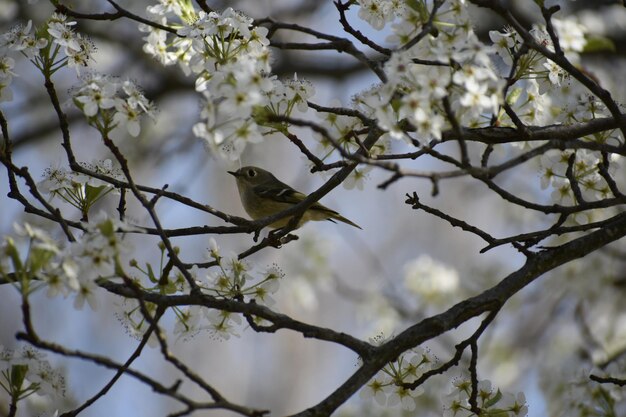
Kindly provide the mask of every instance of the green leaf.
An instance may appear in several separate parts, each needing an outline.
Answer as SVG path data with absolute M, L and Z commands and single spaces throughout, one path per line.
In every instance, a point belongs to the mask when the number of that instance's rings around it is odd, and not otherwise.
M 98 224 L 98 228 L 104 237 L 111 238 L 115 236 L 115 230 L 113 222 L 109 219 L 108 219 Z
M 502 398 L 502 394 L 500 390 L 498 389 L 495 395 L 487 401 L 485 402 L 484 407 L 485 408 L 489 408 L 493 406 L 499 402 Z
M 28 370 L 28 365 L 12 365 L 11 370 L 10 382 L 11 384 L 11 390 L 16 393 L 21 391 L 22 387 L 26 374 Z
M 582 52 L 588 53 L 595 52 L 602 52 L 606 51 L 615 52 L 616 48 L 614 42 L 610 38 L 598 35 L 593 35 L 586 38 L 587 42 Z
M 160 288 L 162 293 L 168 295 L 176 293 L 178 290 L 178 289 L 175 283 L 171 282 L 167 281 L 169 282 L 164 286 L 161 286 Z
M 148 276 L 151 282 L 153 283 L 157 283 L 159 280 L 155 275 L 152 267 L 151 264 L 147 263 L 146 264 L 147 269 L 148 273 Z
M 29 265 L 28 272 L 29 277 L 37 274 L 43 267 L 48 265 L 53 258 L 55 253 L 50 250 L 42 248 L 38 248 L 34 247 L 36 248 L 32 248 L 29 254 L 28 265 Z
M 511 106 L 515 104 L 521 95 L 523 90 L 519 87 L 512 89 L 507 96 L 506 100 L 507 104 L 511 105 Z
M 103 185 L 95 187 L 88 184 L 87 184 L 85 188 L 85 198 L 87 201 L 89 205 L 91 205 L 101 197 L 102 197 L 102 192 L 109 187 L 105 185 Z
M 10 238 L 6 238 L 6 245 L 4 249 L 5 254 L 11 259 L 14 269 L 16 273 L 23 272 L 24 268 L 23 264 L 20 258 L 18 250 L 13 239 L 9 237 Z
M 420 16 L 423 20 L 427 15 L 428 17 L 428 10 L 423 0 L 406 0 L 406 5 L 415 11 L 419 13 Z
M 398 112 L 402 105 L 402 101 L 399 99 L 395 98 L 391 100 L 390 104 L 394 112 Z
M 505 409 L 493 409 L 485 411 L 481 414 L 481 416 L 488 417 L 509 417 L 509 411 Z

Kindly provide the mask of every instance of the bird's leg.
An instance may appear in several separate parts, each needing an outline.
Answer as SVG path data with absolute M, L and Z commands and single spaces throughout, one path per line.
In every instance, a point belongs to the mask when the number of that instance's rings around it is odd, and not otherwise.
M 298 240 L 299 238 L 297 235 L 293 234 L 287 234 L 287 235 L 282 237 L 280 240 L 281 244 L 286 244 L 294 240 Z
M 267 238 L 270 245 L 274 247 L 279 248 L 283 245 L 293 240 L 297 240 L 300 238 L 296 235 L 292 234 L 288 234 L 284 236 L 279 237 L 281 232 L 285 232 L 284 231 L 286 227 L 276 229 L 269 232 Z
M 276 248 L 280 248 L 282 245 L 282 239 L 285 237 L 279 237 L 281 232 L 283 231 L 283 228 L 279 228 L 277 229 L 271 230 L 268 234 L 267 238 L 269 242 L 270 245 Z

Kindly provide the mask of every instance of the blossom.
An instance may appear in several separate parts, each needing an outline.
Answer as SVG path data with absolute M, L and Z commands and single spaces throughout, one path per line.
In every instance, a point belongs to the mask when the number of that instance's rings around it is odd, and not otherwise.
M 409 116 L 409 120 L 416 125 L 417 132 L 428 137 L 432 136 L 440 140 L 445 121 L 443 117 L 437 113 L 429 113 L 430 109 L 421 107 L 417 105 Z M 414 102 L 409 105 L 415 106 Z
M 14 67 L 15 62 L 11 57 L 5 56 L 0 56 L 0 82 L 7 85 L 11 82 L 12 76 L 17 75 L 12 71 Z
M 88 118 L 96 118 L 89 122 L 98 129 L 118 127 L 125 127 L 130 135 L 136 137 L 140 132 L 140 118 L 145 114 L 151 117 L 155 114 L 154 106 L 134 83 L 128 80 L 121 83 L 115 78 L 95 73 L 90 73 L 81 78 L 82 83 L 71 91 L 75 103 Z M 97 117 L 103 113 L 102 120 Z M 111 118 L 109 112 L 114 112 Z
M 478 382 L 475 393 L 477 402 L 476 406 L 480 409 L 479 415 L 500 415 L 509 417 L 518 416 L 526 416 L 525 396 L 521 393 L 516 397 L 493 388 L 490 380 L 482 380 Z M 467 417 L 475 415 L 470 406 L 469 399 L 473 392 L 473 383 L 468 379 L 460 378 L 453 381 L 453 389 L 451 393 L 447 395 L 444 404 L 444 417 Z
M 54 42 L 65 47 L 65 51 L 67 55 L 74 52 L 79 52 L 81 49 L 77 34 L 74 32 L 73 27 L 77 23 L 73 21 L 67 21 L 67 17 L 64 15 L 55 13 L 48 22 L 48 32 L 52 37 Z
M 286 287 L 284 290 L 289 294 L 288 301 L 290 307 L 296 309 L 300 309 L 308 311 L 312 311 L 318 308 L 319 304 L 318 295 L 313 284 L 305 278 L 301 276 L 291 277 L 285 283 Z
M 191 306 L 180 310 L 176 310 L 176 324 L 175 322 L 173 333 L 178 335 L 179 338 L 189 339 L 202 330 L 201 322 L 203 306 Z
M 389 396 L 387 403 L 388 406 L 392 406 L 400 404 L 404 410 L 411 411 L 415 410 L 416 406 L 415 395 L 421 391 L 415 392 L 400 386 L 396 386 L 393 392 Z
M 512 65 L 513 61 L 513 55 L 521 42 L 517 33 L 512 27 L 505 27 L 503 32 L 499 31 L 490 31 L 489 36 L 495 49 L 495 53 L 502 58 L 507 65 Z
M 168 50 L 167 37 L 167 32 L 149 25 L 144 25 L 139 27 L 142 32 L 148 32 L 148 35 L 143 38 L 145 42 L 143 46 L 144 52 L 155 57 L 162 65 L 172 65 L 179 61 L 177 58 L 183 58 L 179 55 L 172 51 Z M 184 63 L 185 61 L 181 59 Z
M 118 87 L 116 81 L 110 77 L 93 73 L 82 78 L 82 85 L 74 89 L 73 94 L 76 103 L 86 116 L 91 117 L 95 116 L 99 110 L 112 108 L 116 105 L 115 97 Z
M 95 282 L 94 277 L 86 274 L 88 276 L 83 279 L 79 279 L 79 287 L 76 293 L 75 301 L 73 305 L 76 310 L 81 310 L 86 302 L 93 311 L 97 310 L 99 303 L 96 294 L 97 286 Z
M 559 39 L 559 43 L 562 49 L 566 51 L 570 51 L 581 52 L 584 48 L 586 44 L 585 33 L 586 28 L 581 24 L 572 19 L 564 19 L 564 20 L 553 18 L 552 23 Z
M 139 111 L 133 108 L 127 100 L 118 99 L 115 103 L 115 109 L 117 110 L 113 117 L 113 121 L 119 126 L 125 126 L 129 134 L 134 137 L 138 136 L 140 132 L 140 115 Z
M 509 411 L 510 412 L 509 416 L 514 417 L 523 417 L 527 415 L 528 411 L 528 407 L 524 393 L 520 392 L 515 396 L 509 393 L 504 393 L 501 401 L 502 403 L 501 408 Z
M 140 306 L 140 300 L 125 298 L 122 303 L 115 303 L 116 310 L 116 316 L 126 331 L 128 335 L 138 340 L 143 340 L 145 333 L 150 327 L 150 323 L 145 319 L 144 310 L 153 317 L 157 307 L 155 304 L 147 302 L 142 302 Z M 155 332 L 152 332 L 148 340 L 148 345 L 151 347 L 155 347 L 159 345 L 159 342 Z
M 37 184 L 41 192 L 57 197 L 80 210 L 84 217 L 87 217 L 91 207 L 99 200 L 111 192 L 117 193 L 118 189 L 112 186 L 110 181 L 123 178 L 121 170 L 113 165 L 110 159 L 104 160 L 96 160 L 90 163 L 81 162 L 80 165 L 92 173 L 88 175 L 74 172 L 61 167 L 50 167 L 45 170 L 43 175 L 43 179 Z
M 548 78 L 551 83 L 558 86 L 561 84 L 561 81 L 565 74 L 564 70 L 557 64 L 551 60 L 547 60 L 543 65 L 548 71 Z
M 274 294 L 278 291 L 279 285 L 279 280 L 284 277 L 284 274 L 278 265 L 274 264 L 267 269 L 263 275 L 262 281 L 258 284 L 251 287 L 253 297 L 259 302 L 268 306 L 272 306 L 275 302 L 272 296 Z M 249 292 L 248 290 L 244 289 L 243 292 Z
M 15 62 L 12 58 L 5 56 L 0 56 L 0 101 L 8 101 L 12 100 L 12 92 L 9 86 L 11 83 L 13 75 L 16 75 L 12 70 L 14 66 Z
M 214 336 L 221 339 L 228 340 L 232 336 L 238 337 L 237 328 L 242 323 L 241 317 L 237 314 L 221 310 L 204 309 L 205 317 L 209 321 L 208 328 L 211 331 Z
M 212 236 L 209 240 L 209 251 L 211 258 L 216 259 L 216 260 L 220 258 L 220 250 L 215 239 Z
M 147 7 L 148 12 L 152 14 L 159 15 L 171 14 L 180 15 L 182 14 L 182 6 L 180 0 L 159 0 L 159 4 L 150 6 Z
M 79 48 L 78 50 L 71 49 L 67 49 L 66 53 L 68 57 L 67 64 L 69 68 L 75 68 L 77 74 L 80 74 L 80 69 L 89 65 L 89 64 L 93 59 L 92 57 L 96 50 L 95 44 L 87 37 L 78 34 L 76 38 Z
M 22 225 L 15 223 L 13 225 L 15 231 L 18 236 L 26 237 L 31 240 L 30 244 L 31 248 L 34 248 L 56 254 L 60 253 L 60 249 L 58 244 L 47 231 L 41 228 L 33 226 L 27 222 Z
M 296 104 L 299 111 L 304 112 L 308 109 L 307 100 L 315 94 L 315 91 L 312 83 L 307 80 L 299 80 L 296 74 L 294 74 L 294 78 L 285 83 L 285 95 L 288 100 Z
M 40 38 L 35 38 L 35 36 L 30 34 L 32 27 L 32 21 L 29 20 L 26 25 L 20 24 L 13 27 L 6 34 L 2 35 L 0 42 L 2 46 L 6 46 L 10 50 L 22 52 L 27 58 L 32 59 L 38 54 L 40 49 L 44 48 L 48 42 L 46 39 Z
M 408 290 L 417 295 L 420 295 L 424 300 L 435 301 L 443 297 L 453 294 L 459 289 L 460 283 L 460 279 L 457 271 L 449 266 L 435 260 L 427 255 L 421 255 L 416 259 L 409 262 L 404 266 L 404 283 Z
M 4 381 L 0 381 L 0 385 L 7 391 L 16 390 L 21 394 L 36 392 L 40 395 L 46 395 L 52 398 L 57 397 L 65 396 L 65 380 L 61 372 L 52 368 L 46 358 L 46 354 L 36 349 L 29 346 L 25 346 L 19 350 L 13 350 L 7 349 L 0 345 L 0 377 Z M 19 374 L 23 374 L 23 379 L 9 379 L 11 374 Z M 13 385 L 18 381 L 22 384 L 18 386 Z M 8 394 L 14 394 L 12 391 Z
M 121 87 L 123 91 L 127 95 L 126 100 L 129 106 L 133 109 L 139 108 L 145 112 L 150 114 L 153 109 L 152 103 L 146 98 L 139 86 L 130 80 L 126 80 L 122 83 Z
M 475 78 L 470 78 L 465 81 L 465 92 L 459 99 L 459 104 L 465 108 L 465 117 L 470 118 L 477 117 L 486 111 L 497 112 L 499 101 L 498 95 L 491 91 L 487 82 L 479 80 Z
M 383 406 L 387 405 L 387 399 L 389 394 L 386 392 L 385 388 L 389 383 L 376 378 L 373 378 L 361 389 L 359 394 L 362 399 L 368 400 L 372 399 L 375 400 L 378 405 Z
M 374 29 L 379 30 L 384 28 L 385 24 L 393 20 L 394 16 L 394 11 L 391 6 L 392 6 L 391 2 L 384 0 L 359 0 L 359 17 L 369 23 Z
M 397 51 L 399 52 L 394 52 L 384 66 L 385 71 L 387 75 L 390 80 L 400 80 L 405 77 L 409 74 L 410 70 L 414 65 L 412 59 L 412 54 L 407 51 Z
M 221 87 L 220 92 L 223 96 L 223 101 L 221 101 L 219 107 L 220 111 L 238 118 L 248 117 L 251 114 L 253 106 L 260 104 L 262 100 L 262 96 L 260 91 L 253 89 L 247 88 L 248 86 L 244 84 L 237 84 L 235 87 L 224 83 Z
M 233 160 L 238 159 L 248 143 L 256 143 L 262 139 L 262 132 L 253 116 L 255 109 L 264 108 L 268 103 L 268 96 L 274 85 L 266 74 L 270 73 L 268 28 L 253 27 L 253 19 L 231 8 L 225 9 L 222 13 L 187 10 L 180 2 L 177 6 L 170 1 L 163 0 L 161 4 L 150 8 L 150 12 L 163 16 L 167 13 L 174 13 L 182 17 L 181 28 L 177 31 L 180 36 L 168 41 L 168 33 L 150 28 L 142 27 L 148 34 L 145 38 L 144 50 L 155 56 L 166 65 L 178 62 L 185 73 L 195 77 L 196 90 L 203 94 L 206 104 L 202 114 L 203 120 L 193 127 L 194 134 L 205 141 L 209 147 L 221 156 Z M 299 96 L 297 105 L 302 109 L 306 107 L 306 101 L 311 89 L 307 87 L 296 92 Z M 134 134 L 137 125 L 129 125 Z
M 356 167 L 350 174 L 343 183 L 343 187 L 350 190 L 356 188 L 360 190 L 363 190 L 365 180 L 368 178 L 368 175 L 372 168 L 370 165 L 362 167 Z

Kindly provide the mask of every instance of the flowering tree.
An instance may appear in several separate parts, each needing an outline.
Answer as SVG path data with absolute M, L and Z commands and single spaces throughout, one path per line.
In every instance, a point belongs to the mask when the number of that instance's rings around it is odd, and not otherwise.
M 53 0 L 46 7 L 19 2 L 13 7 L 25 20 L 2 34 L 0 61 L 1 162 L 6 170 L 2 207 L 14 204 L 27 214 L 1 242 L 0 280 L 20 324 L 0 350 L 0 408 L 12 417 L 21 413 L 71 416 L 85 414 L 111 397 L 113 389 L 127 378 L 153 391 L 123 409 L 132 410 L 152 396 L 165 400 L 168 415 L 189 415 L 204 410 L 256 417 L 277 411 L 301 416 L 370 415 L 523 416 L 543 402 L 552 415 L 611 416 L 623 414 L 624 328 L 621 238 L 626 235 L 621 159 L 625 152 L 626 118 L 610 87 L 612 81 L 586 66 L 585 54 L 612 52 L 612 39 L 593 32 L 568 11 L 573 5 L 526 0 L 536 19 L 534 23 L 495 0 L 340 0 L 278 11 L 279 18 L 242 0 L 236 10 L 200 0 L 161 0 L 141 10 L 134 1 L 124 6 L 112 0 L 77 7 Z M 400 280 L 393 271 L 376 287 L 351 288 L 336 278 L 351 265 L 346 261 L 335 268 L 322 262 L 323 243 L 299 238 L 306 228 L 293 230 L 306 209 L 340 185 L 363 189 L 366 178 L 378 178 L 377 187 L 410 211 L 408 221 L 435 219 L 454 235 L 481 241 L 481 253 L 497 253 L 497 259 L 476 257 L 475 266 L 459 269 L 414 250 L 407 241 L 392 240 L 392 250 L 410 251 Z M 259 148 L 271 147 L 277 168 L 289 158 L 281 148 L 298 148 L 301 172 L 328 174 L 323 185 L 290 209 L 250 222 L 152 179 L 143 170 L 164 161 L 154 149 L 171 147 L 172 124 L 200 139 L 215 164 L 255 163 Z M 333 345 L 353 355 L 346 375 L 329 388 L 276 358 L 272 375 L 252 375 L 255 385 L 280 373 L 292 373 L 297 382 L 320 393 L 315 401 L 285 408 L 287 394 L 277 389 L 270 404 L 223 393 L 221 376 L 200 370 L 200 359 L 177 353 L 179 345 L 198 344 L 197 334 L 228 344 L 243 334 L 254 338 L 266 333 L 278 339 L 284 332 Z M 295 247 L 299 274 L 328 275 L 341 297 L 368 310 L 374 337 L 355 337 L 338 319 L 327 327 L 299 317 L 303 310 L 281 313 L 287 298 L 302 308 L 317 290 L 313 285 L 295 290 L 292 277 L 275 264 L 264 269 L 254 258 L 272 251 L 279 254 Z M 41 322 L 58 297 L 72 299 L 77 315 L 92 310 L 103 316 L 115 315 L 136 342 L 121 361 L 112 353 L 77 348 L 47 336 Z M 56 359 L 89 363 L 113 372 L 93 392 L 72 398 L 62 367 L 49 363 L 52 353 Z M 356 86 L 350 105 L 318 97 L 326 78 L 367 72 L 371 86 Z M 52 144 L 63 157 L 35 176 L 40 157 L 20 156 L 35 138 L 51 131 L 59 138 Z M 51 119 L 35 118 L 30 132 L 9 105 L 40 92 Z M 178 209 L 198 211 L 217 221 L 217 225 L 171 227 L 160 207 L 165 201 Z M 382 224 L 387 232 L 398 225 L 395 212 L 374 211 L 359 221 L 365 230 Z M 174 90 L 195 97 L 202 105 L 157 112 Z M 488 201 L 489 219 L 478 221 L 462 209 L 471 199 Z M 122 55 L 147 62 L 134 82 L 125 66 L 109 67 Z M 342 34 L 320 21 L 302 22 L 301 8 L 312 15 L 322 10 L 339 22 Z M 498 16 L 505 26 L 479 35 L 473 17 Z M 156 376 L 140 360 L 170 364 L 177 375 Z M 358 249 L 362 263 L 391 263 L 392 256 Z M 197 238 L 206 249 L 200 260 L 184 249 L 185 241 Z M 306 56 L 348 56 L 349 65 L 328 62 L 318 65 Z M 247 246 L 233 254 L 222 254 L 234 234 Z M 286 226 L 266 234 L 264 228 L 282 218 L 293 218 Z M 411 230 L 404 218 L 395 236 L 408 240 Z M 86 148 L 105 157 L 85 162 Z M 230 371 L 239 385 L 247 377 L 236 368 Z M 528 399 L 519 391 L 525 387 L 541 392 Z M 533 381 L 521 377 L 525 368 L 533 370 Z M 191 157 L 196 151 L 183 147 L 176 151 Z M 318 86 L 302 77 L 303 72 L 320 81 Z M 234 183 L 219 187 L 234 194 Z M 399 196 L 391 192 L 400 185 L 406 188 Z

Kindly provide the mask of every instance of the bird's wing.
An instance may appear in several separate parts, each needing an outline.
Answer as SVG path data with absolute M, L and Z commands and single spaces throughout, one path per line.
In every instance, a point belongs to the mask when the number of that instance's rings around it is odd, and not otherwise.
M 263 197 L 271 198 L 275 201 L 293 205 L 297 204 L 306 198 L 307 196 L 297 191 L 284 183 L 279 184 L 281 185 L 272 185 L 268 186 L 264 185 L 259 185 L 254 188 L 256 194 Z M 338 214 L 333 210 L 329 209 L 318 202 L 315 202 L 310 208 L 310 209 L 323 211 L 332 214 Z
M 255 193 L 260 196 L 270 198 L 273 200 L 289 204 L 296 204 L 306 197 L 306 196 L 285 184 L 278 185 L 259 185 L 254 187 Z

